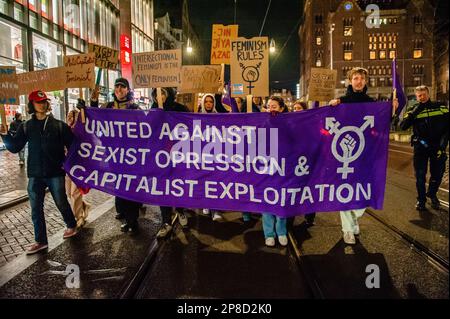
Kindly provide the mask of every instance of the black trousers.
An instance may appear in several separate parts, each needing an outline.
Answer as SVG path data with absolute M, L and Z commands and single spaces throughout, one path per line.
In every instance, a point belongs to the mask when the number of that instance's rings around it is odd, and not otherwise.
M 447 157 L 445 152 L 439 157 L 437 157 L 437 150 L 432 150 L 424 149 L 420 146 L 416 146 L 414 150 L 414 167 L 416 179 L 416 187 L 418 195 L 417 200 L 422 202 L 426 202 L 426 196 L 432 197 L 436 196 L 444 174 Z M 430 175 L 429 182 L 428 191 L 426 191 L 426 176 L 428 169 L 428 161 L 430 164 Z
M 118 197 L 115 197 L 115 205 L 117 213 L 125 215 L 125 219 L 127 223 L 131 225 L 136 224 L 139 216 L 139 210 L 142 206 L 142 204 L 137 202 Z

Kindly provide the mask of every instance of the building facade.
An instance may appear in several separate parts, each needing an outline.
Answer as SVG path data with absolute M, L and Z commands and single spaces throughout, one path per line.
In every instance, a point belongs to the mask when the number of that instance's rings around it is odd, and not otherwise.
M 337 70 L 336 96 L 344 95 L 348 84 L 347 73 L 352 67 L 360 66 L 369 70 L 368 93 L 379 100 L 388 100 L 392 92 L 392 58 L 397 58 L 397 70 L 406 93 L 411 98 L 414 94 L 414 87 L 424 84 L 434 88 L 433 53 L 433 33 L 434 9 L 430 1 L 401 0 L 369 1 L 305 0 L 303 22 L 299 29 L 300 47 L 300 95 L 306 97 L 309 81 L 311 67 L 333 68 Z M 369 5 L 380 10 L 371 12 Z
M 63 66 L 64 55 L 87 53 L 89 42 L 109 47 L 117 50 L 121 49 L 121 31 L 120 17 L 125 14 L 131 15 L 132 41 L 133 52 L 148 51 L 153 50 L 153 0 L 0 0 L 0 65 L 15 65 L 18 73 Z M 79 94 L 78 89 L 68 89 L 49 93 L 51 100 L 53 114 L 59 119 L 64 119 L 69 109 L 75 106 Z M 100 102 L 105 102 L 111 98 L 115 79 L 121 75 L 121 70 L 110 70 L 102 73 L 100 84 Z M 17 111 L 25 114 L 26 96 L 21 96 L 21 106 L 6 106 L 8 123 Z
M 169 13 L 165 12 L 167 13 L 163 16 L 155 19 L 155 38 L 156 46 L 157 50 L 163 50 L 182 49 L 183 43 L 183 39 L 182 30 L 178 28 L 172 27 L 170 18 Z

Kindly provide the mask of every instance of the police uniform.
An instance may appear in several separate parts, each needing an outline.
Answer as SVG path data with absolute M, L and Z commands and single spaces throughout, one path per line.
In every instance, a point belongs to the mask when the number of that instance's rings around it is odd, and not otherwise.
M 411 144 L 414 148 L 414 167 L 416 178 L 416 186 L 418 195 L 417 200 L 416 209 L 421 210 L 425 210 L 426 197 L 431 198 L 433 208 L 438 209 L 440 204 L 436 195 L 444 174 L 447 157 L 445 150 L 448 144 L 449 132 L 449 109 L 440 103 L 429 101 L 415 104 L 411 109 L 407 111 L 402 122 L 400 124 L 401 129 L 405 130 L 412 126 L 413 128 L 413 134 L 411 138 Z M 428 165 L 428 160 L 430 163 L 430 178 L 427 192 L 425 183 Z

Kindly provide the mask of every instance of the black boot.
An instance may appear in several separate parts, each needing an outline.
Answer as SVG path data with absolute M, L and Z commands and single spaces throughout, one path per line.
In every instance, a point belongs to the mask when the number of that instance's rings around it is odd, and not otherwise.
M 415 210 L 422 211 L 426 211 L 426 209 L 425 202 L 421 201 L 418 201 L 416 204 L 415 208 L 417 209 Z
M 138 234 L 139 230 L 139 226 L 137 221 L 138 220 L 134 221 L 128 223 L 129 227 L 129 231 L 130 235 L 134 235 Z
M 128 232 L 130 228 L 129 224 L 126 222 L 125 223 L 121 225 L 121 231 L 124 232 Z

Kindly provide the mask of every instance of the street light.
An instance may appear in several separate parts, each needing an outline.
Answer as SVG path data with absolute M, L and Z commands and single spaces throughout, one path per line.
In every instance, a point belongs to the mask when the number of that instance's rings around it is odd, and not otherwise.
M 274 53 L 276 50 L 275 42 L 274 39 L 271 39 L 270 44 L 270 49 L 269 47 L 270 53 Z
M 333 22 L 330 26 L 330 32 L 329 30 L 330 36 L 330 69 L 333 69 L 333 32 L 335 29 L 335 25 Z
M 189 54 L 193 52 L 193 50 L 190 38 L 189 37 L 187 41 L 187 45 L 186 50 L 188 54 L 189 52 Z

